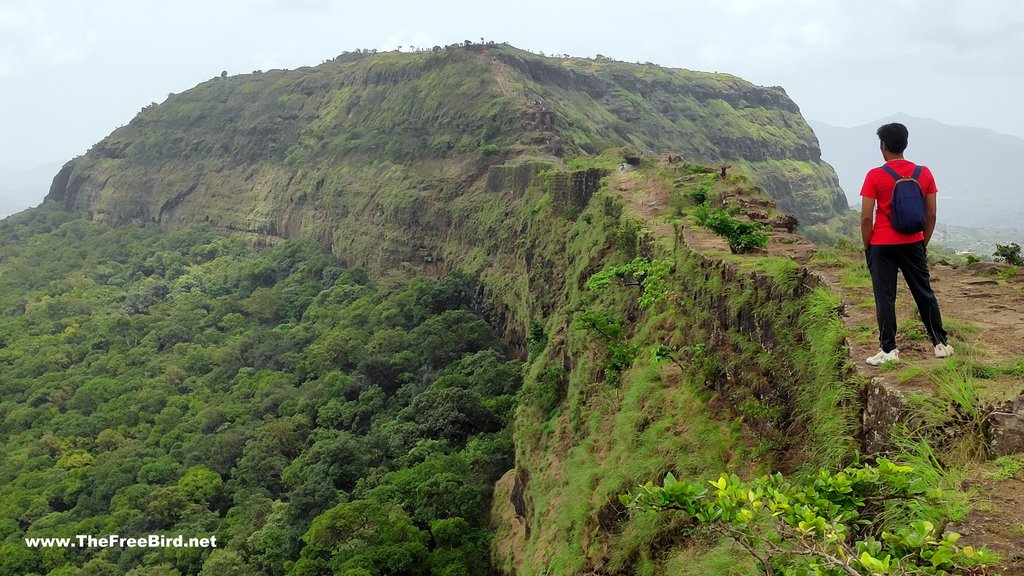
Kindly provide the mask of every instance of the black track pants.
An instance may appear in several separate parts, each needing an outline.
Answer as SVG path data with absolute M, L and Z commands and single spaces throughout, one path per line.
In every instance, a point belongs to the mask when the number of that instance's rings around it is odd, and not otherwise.
M 883 351 L 888 352 L 896 348 L 897 325 L 895 307 L 897 280 L 897 271 L 902 271 L 905 280 L 917 305 L 921 319 L 933 344 L 947 343 L 947 333 L 943 328 L 938 302 L 931 287 L 925 248 L 923 241 L 909 244 L 883 245 L 871 245 L 866 251 L 867 264 L 872 281 L 880 339 L 880 346 Z

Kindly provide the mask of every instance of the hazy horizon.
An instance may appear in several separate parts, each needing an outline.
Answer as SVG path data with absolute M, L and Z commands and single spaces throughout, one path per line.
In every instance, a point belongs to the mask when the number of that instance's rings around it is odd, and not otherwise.
M 533 51 L 591 58 L 599 53 L 618 60 L 732 74 L 758 85 L 783 87 L 808 119 L 848 128 L 898 112 L 963 126 L 976 126 L 1024 138 L 1024 117 L 1006 112 L 1017 108 L 1017 95 L 1024 92 L 1024 75 L 1015 56 L 1024 52 L 1024 11 L 1012 0 L 988 0 L 967 5 L 948 0 L 847 3 L 840 0 L 723 0 L 719 2 L 637 3 L 627 6 L 607 0 L 523 1 L 506 10 L 455 0 L 420 3 L 409 0 L 390 0 L 364 5 L 322 0 L 224 0 L 214 3 L 186 0 L 171 4 L 138 3 L 127 0 L 82 3 L 65 0 L 0 0 L 0 168 L 24 170 L 79 155 L 149 104 L 164 101 L 169 93 L 180 93 L 227 70 L 229 75 L 267 69 L 312 66 L 356 48 L 390 49 L 442 45 L 483 38 Z M 900 29 L 899 42 L 893 42 L 892 27 L 879 22 L 915 22 Z

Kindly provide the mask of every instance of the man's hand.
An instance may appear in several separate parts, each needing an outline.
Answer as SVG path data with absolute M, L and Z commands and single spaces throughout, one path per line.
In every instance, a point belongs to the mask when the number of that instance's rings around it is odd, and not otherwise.
M 873 220 L 875 204 L 875 199 L 866 197 L 862 197 L 861 221 L 860 219 L 861 227 L 862 240 L 865 251 L 869 246 L 873 228 Z
M 924 247 L 927 248 L 935 228 L 936 223 L 937 207 L 935 194 L 928 194 L 924 196 L 925 200 L 926 222 L 924 233 Z

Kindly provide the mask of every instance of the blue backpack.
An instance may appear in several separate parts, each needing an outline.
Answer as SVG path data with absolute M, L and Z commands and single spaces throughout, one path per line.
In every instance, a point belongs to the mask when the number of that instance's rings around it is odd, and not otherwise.
M 903 177 L 888 165 L 882 165 L 882 169 L 895 179 L 891 201 L 890 222 L 896 231 L 905 234 L 911 234 L 924 231 L 926 224 L 926 216 L 924 194 L 918 180 L 923 167 L 919 165 L 915 167 L 913 174 L 909 177 Z

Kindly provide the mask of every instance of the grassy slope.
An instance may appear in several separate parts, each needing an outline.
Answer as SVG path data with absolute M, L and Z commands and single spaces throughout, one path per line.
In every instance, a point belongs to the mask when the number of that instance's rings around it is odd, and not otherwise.
M 333 246 L 335 253 L 378 272 L 403 264 L 433 271 L 461 268 L 480 276 L 491 315 L 524 350 L 531 320 L 542 326 L 549 342 L 534 360 L 517 421 L 518 470 L 526 482 L 528 539 L 511 522 L 502 526 L 498 561 L 508 572 L 573 574 L 593 569 L 625 573 L 743 573 L 749 568 L 716 543 L 676 541 L 677 526 L 670 517 L 628 517 L 614 505 L 616 493 L 671 469 L 681 476 L 708 474 L 740 464 L 748 471 L 779 465 L 794 468 L 805 462 L 833 464 L 850 453 L 850 423 L 842 385 L 846 374 L 835 299 L 820 290 L 796 294 L 792 267 L 774 262 L 718 256 L 710 263 L 658 233 L 649 244 L 630 237 L 629 210 L 605 188 L 577 213 L 556 201 L 548 176 L 536 174 L 525 188 L 483 186 L 490 165 L 528 158 L 581 169 L 596 164 L 615 169 L 622 157 L 572 157 L 612 145 L 677 150 L 689 160 L 729 161 L 756 174 L 781 173 L 796 193 L 827 196 L 831 173 L 790 146 L 788 134 L 802 147 L 813 137 L 779 90 L 757 89 L 732 77 L 603 62 L 545 60 L 503 47 L 410 55 L 387 54 L 305 70 L 211 81 L 150 110 L 100 144 L 65 175 L 71 185 L 50 195 L 70 206 L 86 207 L 113 220 L 156 219 L 172 225 L 197 219 L 261 234 L 314 236 Z M 588 296 L 580 285 L 593 272 L 641 253 L 674 259 L 679 300 L 640 312 L 628 290 Z M 627 341 L 640 349 L 636 360 L 612 384 L 604 365 L 608 348 L 572 322 L 581 305 L 629 316 Z M 765 322 L 730 324 L 744 310 L 760 310 L 781 342 L 800 343 L 776 358 L 752 330 Z M 653 365 L 647 353 L 652 342 L 684 348 L 711 342 L 706 354 L 683 357 L 684 368 Z M 796 446 L 771 435 L 762 443 L 737 421 L 764 429 L 793 424 L 808 432 Z M 757 391 L 780 375 L 813 391 L 834 385 L 834 395 L 813 395 L 795 388 L 776 398 Z M 774 461 L 777 449 L 792 460 Z M 722 400 L 747 408 L 733 412 Z M 809 350 L 801 337 L 824 348 Z M 730 387 L 737 379 L 751 386 Z
M 434 271 L 461 268 L 481 278 L 490 315 L 523 350 L 532 320 L 542 326 L 550 342 L 534 362 L 517 423 L 518 470 L 526 481 L 528 540 L 505 525 L 499 563 L 523 573 L 582 573 L 589 568 L 623 573 L 710 570 L 731 553 L 722 548 L 676 546 L 671 518 L 628 518 L 614 504 L 618 491 L 672 469 L 680 476 L 707 474 L 742 463 L 748 471 L 778 465 L 794 468 L 805 462 L 834 464 L 850 454 L 850 417 L 841 385 L 832 395 L 815 395 L 795 389 L 774 396 L 760 393 L 780 374 L 815 391 L 847 379 L 835 299 L 821 290 L 796 294 L 791 267 L 723 257 L 707 262 L 658 234 L 647 244 L 628 237 L 623 204 L 605 189 L 576 213 L 557 201 L 548 175 L 534 174 L 527 187 L 483 185 L 491 165 L 525 159 L 545 160 L 551 168 L 617 167 L 622 156 L 575 156 L 622 143 L 637 149 L 674 149 L 690 160 L 725 161 L 767 180 L 786 182 L 797 206 L 818 196 L 819 218 L 830 213 L 830 172 L 815 162 L 816 148 L 797 111 L 778 89 L 758 89 L 732 77 L 600 61 L 543 59 L 504 47 L 476 48 L 433 54 L 387 54 L 295 72 L 270 72 L 245 78 L 216 79 L 149 111 L 101 144 L 68 173 L 72 195 L 53 197 L 116 219 L 157 219 L 173 224 L 202 217 L 219 226 L 272 235 L 317 236 L 345 258 L 379 272 L 400 264 Z M 633 256 L 644 244 L 647 254 L 674 259 L 681 300 L 641 313 L 628 291 L 589 296 L 580 287 L 590 273 Z M 581 304 L 631 317 L 626 331 L 641 353 L 612 387 L 604 367 L 607 348 L 572 322 Z M 646 353 L 653 342 L 682 347 L 715 343 L 702 359 L 686 358 L 685 369 L 652 365 Z M 759 310 L 792 353 L 771 354 L 753 330 L 765 322 L 731 321 L 743 310 Z M 736 416 L 764 431 L 791 425 L 810 432 L 794 446 L 777 435 L 761 442 L 735 421 Z M 181 121 L 180 110 L 188 110 L 196 130 L 177 130 L 183 140 L 163 148 L 161 125 Z M 178 202 L 167 202 L 194 185 L 193 191 Z M 725 399 L 744 409 L 723 409 Z M 789 460 L 773 461 L 780 448 Z M 802 338 L 825 348 L 810 350 Z
M 678 477 L 708 477 L 726 469 L 744 475 L 780 469 L 800 475 L 822 466 L 833 470 L 857 458 L 861 394 L 867 379 L 853 369 L 847 343 L 859 340 L 859 327 L 845 325 L 843 300 L 868 289 L 856 263 L 841 248 L 820 252 L 807 263 L 810 270 L 830 272 L 827 284 L 806 276 L 807 270 L 789 259 L 763 255 L 738 256 L 703 248 L 698 252 L 677 240 L 701 235 L 692 229 L 690 191 L 708 188 L 684 166 L 650 160 L 637 170 L 612 175 L 566 235 L 567 261 L 564 305 L 543 320 L 548 346 L 531 357 L 516 423 L 517 468 L 498 483 L 493 511 L 500 529 L 495 554 L 500 567 L 509 574 L 755 574 L 755 569 L 735 547 L 687 536 L 686 523 L 671 514 L 633 514 L 620 506 L 616 497 L 636 485 L 671 472 Z M 985 467 L 981 418 L 989 381 L 1017 376 L 1011 384 L 1019 392 L 1019 362 L 986 362 L 973 354 L 932 367 L 913 361 L 893 372 L 896 378 L 926 380 L 938 392 L 910 406 L 923 428 L 895 432 L 896 458 L 916 466 L 930 484 L 951 491 L 945 508 L 893 509 L 885 518 L 891 523 L 916 513 L 935 523 L 964 520 L 972 505 L 988 511 L 1000 491 L 994 479 L 1011 459 Z M 666 298 L 650 310 L 638 308 L 639 288 L 624 286 L 592 294 L 580 286 L 596 270 L 628 262 L 636 254 L 669 259 L 674 265 Z M 624 337 L 613 344 L 578 322 L 583 315 L 600 311 L 623 321 Z M 742 175 L 713 184 L 709 195 L 736 197 L 736 188 L 745 186 Z M 633 352 L 621 373 L 608 367 L 619 343 Z M 982 478 L 981 494 L 963 494 L 960 482 L 966 476 Z M 656 362 L 650 351 L 660 345 L 675 350 L 675 363 Z M 775 236 L 769 254 L 797 239 Z M 509 503 L 522 491 L 521 515 Z M 999 518 L 1007 535 L 1013 531 L 1012 519 Z M 957 333 L 970 333 L 962 322 L 950 321 Z M 652 192 L 660 187 L 673 192 L 657 200 Z M 905 338 L 921 339 L 908 322 Z M 756 189 L 738 194 L 756 201 Z M 631 189 L 629 181 L 643 182 L 644 189 Z M 662 202 L 656 212 L 646 209 L 654 202 Z
M 746 573 L 750 566 L 730 548 L 679 538 L 680 521 L 669 515 L 631 515 L 618 504 L 618 494 L 669 471 L 681 477 L 712 476 L 725 469 L 753 472 L 774 468 L 840 464 L 852 454 L 856 419 L 850 397 L 857 388 L 848 369 L 836 299 L 825 290 L 800 287 L 798 268 L 790 261 L 760 258 L 704 257 L 648 228 L 630 236 L 626 222 L 635 216 L 619 197 L 604 187 L 567 231 L 557 226 L 530 228 L 547 239 L 526 245 L 565 253 L 565 288 L 552 315 L 538 319 L 549 337 L 546 347 L 531 358 L 516 423 L 517 469 L 498 485 L 493 512 L 500 522 L 496 558 L 504 572 L 522 574 L 634 574 L 700 573 L 730 563 L 732 573 Z M 650 310 L 638 310 L 636 289 L 619 288 L 594 294 L 580 287 L 597 269 L 626 262 L 638 253 L 674 261 L 669 298 Z M 623 342 L 635 347 L 635 354 L 621 374 L 607 367 L 610 345 L 592 331 L 579 327 L 578 316 L 597 310 L 625 320 Z M 517 517 L 508 505 L 514 475 L 524 488 L 525 517 Z M 680 169 L 665 170 L 648 162 L 637 174 L 674 181 L 686 177 Z M 656 344 L 676 348 L 678 363 L 655 362 L 649 353 Z M 738 321 L 745 310 L 754 310 L 752 322 Z

